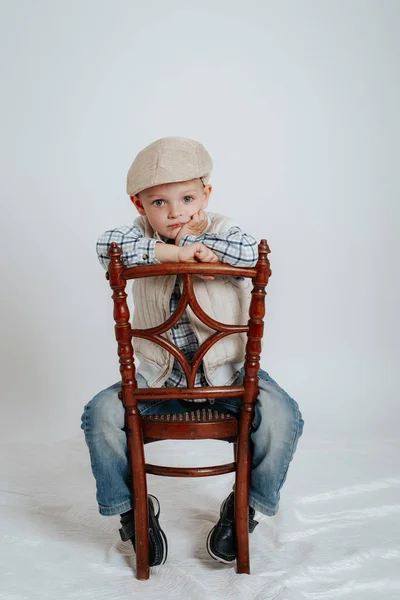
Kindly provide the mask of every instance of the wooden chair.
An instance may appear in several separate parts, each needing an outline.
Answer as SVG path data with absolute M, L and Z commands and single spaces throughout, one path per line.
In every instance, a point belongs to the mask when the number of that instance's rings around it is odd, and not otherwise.
M 146 472 L 158 475 L 178 477 L 201 477 L 235 472 L 235 503 L 234 507 L 238 573 L 250 573 L 248 525 L 248 506 L 251 459 L 250 432 L 258 390 L 258 375 L 265 310 L 265 288 L 271 273 L 268 257 L 270 251 L 265 239 L 259 243 L 259 258 L 255 268 L 240 268 L 218 263 L 168 263 L 145 266 L 125 267 L 121 259 L 122 252 L 115 242 L 111 244 L 108 253 L 110 261 L 106 276 L 113 291 L 115 328 L 122 381 L 120 397 L 125 407 L 127 440 L 132 475 L 135 522 L 137 579 L 149 579 L 148 514 Z M 125 288 L 127 280 L 161 275 L 183 275 L 183 293 L 177 310 L 161 325 L 148 329 L 132 329 Z M 248 325 L 229 325 L 218 322 L 206 315 L 198 303 L 194 294 L 192 277 L 196 274 L 219 276 L 239 276 L 252 279 L 253 285 Z M 234 463 L 201 468 L 180 468 L 145 464 L 144 443 L 165 439 L 191 440 L 196 439 L 216 439 L 234 442 Z M 243 385 L 212 387 L 194 387 L 195 375 L 204 355 L 213 344 L 228 334 L 247 332 Z M 179 361 L 186 375 L 187 388 L 137 388 L 132 337 L 146 338 L 166 349 Z M 208 398 L 213 399 L 242 396 L 242 406 L 239 417 L 210 410 L 197 411 L 194 403 L 193 412 L 176 415 L 160 415 L 141 417 L 137 407 L 138 401 Z M 178 321 L 188 304 L 200 320 L 215 331 L 199 348 L 191 364 L 177 347 L 162 335 Z

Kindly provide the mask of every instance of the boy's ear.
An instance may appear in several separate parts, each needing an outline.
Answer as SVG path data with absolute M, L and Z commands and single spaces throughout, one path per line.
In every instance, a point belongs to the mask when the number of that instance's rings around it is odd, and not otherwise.
M 203 209 L 207 207 L 210 195 L 212 190 L 212 186 L 210 184 L 206 184 L 203 190 L 204 195 L 203 200 Z
M 132 203 L 133 203 L 140 215 L 145 216 L 146 213 L 145 212 L 144 207 L 140 199 L 139 200 L 139 196 L 135 195 L 136 196 L 130 196 L 130 199 Z

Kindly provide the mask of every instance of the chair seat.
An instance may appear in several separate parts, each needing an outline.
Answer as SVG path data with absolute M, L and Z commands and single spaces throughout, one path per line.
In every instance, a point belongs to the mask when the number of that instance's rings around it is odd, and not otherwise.
M 219 422 L 227 420 L 237 420 L 233 414 L 220 412 L 209 408 L 204 408 L 182 413 L 147 415 L 142 415 L 141 417 L 142 421 L 151 421 L 174 422 L 187 422 L 204 423 Z
M 237 436 L 238 426 L 238 420 L 235 415 L 228 413 L 222 413 L 210 408 L 202 408 L 182 413 L 147 415 L 141 415 L 142 427 L 144 440 L 145 444 L 152 440 L 171 439 L 223 439 L 231 441 Z
M 141 415 L 144 444 L 165 439 L 179 439 L 183 440 L 192 439 L 217 439 L 236 443 L 238 422 L 237 417 L 230 413 L 223 413 L 207 407 L 183 413 L 148 415 Z M 225 474 L 236 471 L 236 462 L 221 465 L 206 467 L 168 467 L 146 463 L 146 472 L 156 475 L 178 477 L 196 477 Z

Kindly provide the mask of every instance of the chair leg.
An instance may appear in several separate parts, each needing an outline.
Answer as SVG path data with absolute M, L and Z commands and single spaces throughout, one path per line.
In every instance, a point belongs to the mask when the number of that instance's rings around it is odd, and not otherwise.
M 235 487 L 235 527 L 237 558 L 237 572 L 240 573 L 250 574 L 249 538 L 248 523 L 248 509 L 251 455 L 248 431 L 244 423 L 240 423 L 237 447 L 237 465 Z
M 127 418 L 128 427 L 126 432 L 128 437 L 128 447 L 132 474 L 133 488 L 135 523 L 136 569 L 136 575 L 138 580 L 145 580 L 149 578 L 149 535 L 148 512 L 148 502 L 144 450 L 142 436 L 142 430 L 139 412 L 134 409 L 130 409 Z

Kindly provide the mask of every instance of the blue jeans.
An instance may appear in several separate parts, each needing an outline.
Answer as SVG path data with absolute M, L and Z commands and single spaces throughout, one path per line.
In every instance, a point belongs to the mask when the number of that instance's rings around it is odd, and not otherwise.
M 297 404 L 266 372 L 260 369 L 259 374 L 259 393 L 256 403 L 251 433 L 252 447 L 252 456 L 249 505 L 266 515 L 272 516 L 278 511 L 280 490 L 286 478 L 288 468 L 303 429 L 303 420 Z M 84 431 L 90 455 L 92 471 L 96 481 L 99 512 L 103 515 L 114 515 L 123 513 L 132 508 L 131 493 L 131 477 L 128 459 L 126 434 L 124 428 L 124 406 L 117 396 L 122 384 L 118 382 L 97 394 L 84 408 L 81 427 Z M 152 402 L 138 402 L 141 414 L 154 414 L 179 413 L 210 406 L 209 401 L 198 403 L 176 400 L 164 401 L 156 400 Z M 211 408 L 223 412 L 239 413 L 242 398 L 226 398 L 215 401 Z M 144 378 L 137 374 L 136 378 L 139 387 L 148 387 Z M 239 385 L 243 382 L 244 369 L 232 385 Z

